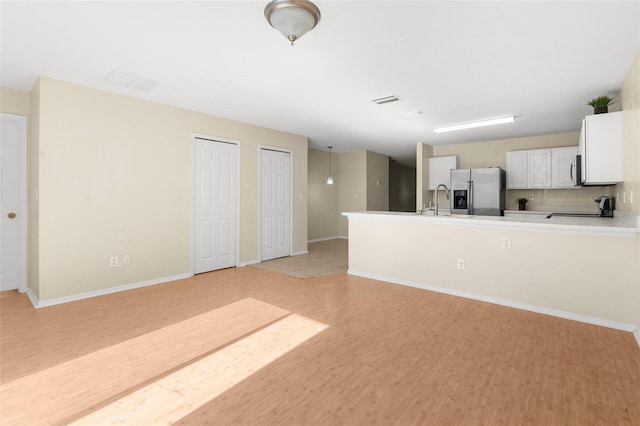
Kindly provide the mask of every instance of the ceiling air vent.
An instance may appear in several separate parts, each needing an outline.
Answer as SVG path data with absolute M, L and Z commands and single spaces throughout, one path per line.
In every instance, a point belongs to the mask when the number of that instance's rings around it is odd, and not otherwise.
M 372 102 L 373 102 L 380 105 L 388 103 L 395 102 L 400 100 L 401 99 L 396 96 L 392 95 L 393 96 L 389 96 L 376 99 L 372 100 Z
M 103 81 L 107 83 L 140 91 L 147 92 L 156 87 L 159 83 L 151 80 L 139 77 L 126 73 L 120 71 L 114 70 L 104 77 Z

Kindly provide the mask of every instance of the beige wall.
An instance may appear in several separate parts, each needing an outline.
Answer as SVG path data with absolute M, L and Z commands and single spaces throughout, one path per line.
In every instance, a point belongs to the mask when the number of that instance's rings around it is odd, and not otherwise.
M 334 185 L 326 185 L 329 163 L 328 151 L 309 149 L 309 210 L 308 233 L 310 241 L 348 236 L 348 222 L 341 212 L 374 210 L 387 211 L 389 204 L 389 156 L 367 151 L 358 151 L 332 154 L 332 176 L 334 180 Z
M 0 87 L 0 112 L 13 114 L 26 116 L 30 116 L 30 96 L 28 92 L 12 89 L 4 87 Z
M 331 153 L 332 175 L 335 181 L 334 185 L 328 185 L 326 182 L 329 171 L 329 155 L 328 151 L 309 149 L 308 158 L 308 235 L 309 241 L 333 238 L 338 236 L 339 211 L 338 206 L 338 187 L 340 184 L 340 179 L 337 174 L 338 154 Z
M 429 202 L 433 202 L 431 191 L 428 190 L 429 184 L 429 180 L 428 159 L 434 156 L 433 150 L 435 149 L 431 145 L 419 143 L 416 148 L 417 152 L 416 159 L 416 210 L 420 210 L 429 205 Z
M 367 171 L 367 155 L 366 151 L 356 151 L 352 152 L 340 153 L 338 157 L 338 172 L 336 180 L 338 187 L 338 204 L 339 212 L 360 211 L 367 211 L 367 187 L 366 183 Z M 338 232 L 340 237 L 348 238 L 348 222 L 346 217 L 340 215 Z
M 366 151 L 366 180 L 367 200 L 366 209 L 372 211 L 389 211 L 389 157 L 375 152 Z
M 378 220 L 371 216 L 349 217 L 349 273 L 391 281 L 417 284 L 511 301 L 618 322 L 637 325 L 639 307 L 637 297 L 640 286 L 637 275 L 639 256 L 638 238 L 630 238 L 529 231 L 512 229 L 491 229 L 440 223 L 427 223 L 432 219 L 413 215 L 406 221 L 381 216 Z M 502 249 L 502 239 L 507 236 L 511 238 L 511 250 Z M 465 270 L 457 270 L 457 259 L 464 259 Z
M 28 188 L 28 208 L 29 212 L 28 235 L 28 286 L 38 298 L 40 295 L 40 276 L 39 272 L 40 260 L 40 245 L 39 241 L 40 233 L 40 206 L 38 194 L 39 192 L 40 136 L 40 81 L 38 81 L 32 89 L 30 93 L 30 109 L 31 115 L 29 121 L 30 136 L 28 154 L 28 177 L 29 181 Z
M 623 114 L 623 155 L 624 183 L 616 186 L 616 193 L 617 209 L 640 215 L 640 50 L 639 50 L 619 92 L 619 101 Z M 630 201 L 633 192 L 633 203 Z
M 258 220 L 259 145 L 285 148 L 293 151 L 293 252 L 305 251 L 307 242 L 307 138 L 115 94 L 42 77 L 32 96 L 33 106 L 39 117 L 37 145 L 38 164 L 32 163 L 32 176 L 37 182 L 31 190 L 39 194 L 39 206 L 31 213 L 37 223 L 38 279 L 31 275 L 31 286 L 38 289 L 37 296 L 43 300 L 191 273 L 191 190 L 192 186 L 191 135 L 196 133 L 240 141 L 240 263 L 249 263 L 259 259 Z M 109 268 L 108 257 L 130 255 L 131 265 Z

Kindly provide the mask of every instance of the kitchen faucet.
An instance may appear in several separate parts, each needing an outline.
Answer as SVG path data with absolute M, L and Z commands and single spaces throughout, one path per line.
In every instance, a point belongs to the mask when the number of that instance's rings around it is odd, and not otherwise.
M 438 192 L 440 188 L 440 187 L 444 187 L 446 195 L 447 201 L 449 198 L 449 191 L 448 187 L 444 184 L 439 184 L 436 189 L 435 192 L 435 216 L 439 215 L 438 214 L 438 205 L 439 207 L 438 200 Z

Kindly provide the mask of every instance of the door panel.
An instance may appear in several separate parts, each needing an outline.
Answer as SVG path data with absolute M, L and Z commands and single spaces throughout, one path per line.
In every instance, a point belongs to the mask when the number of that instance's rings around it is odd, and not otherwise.
M 237 184 L 237 145 L 218 141 L 196 138 L 195 143 L 195 180 L 194 221 L 195 225 L 194 240 L 194 273 L 200 273 L 235 266 L 236 262 Z
M 0 291 L 19 289 L 22 292 L 26 291 L 26 187 L 26 124 L 26 117 L 7 114 L 2 114 L 2 119 L 0 145 Z
M 261 149 L 261 228 L 262 232 L 261 239 L 261 260 L 268 260 L 280 257 L 289 256 L 291 252 L 291 188 L 291 153 L 265 149 Z

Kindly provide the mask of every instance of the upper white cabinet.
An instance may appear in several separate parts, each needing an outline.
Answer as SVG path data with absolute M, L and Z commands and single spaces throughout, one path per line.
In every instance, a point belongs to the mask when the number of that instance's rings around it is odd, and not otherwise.
M 588 116 L 583 121 L 580 135 L 579 152 L 581 156 L 580 173 L 580 182 L 585 185 L 601 185 L 614 184 L 623 181 L 622 136 L 622 111 Z
M 550 188 L 552 184 L 552 172 L 551 149 L 540 149 L 538 150 L 530 150 L 528 156 L 528 170 L 529 188 Z
M 578 153 L 578 147 L 569 147 L 565 148 L 552 149 L 552 188 L 571 188 L 576 186 L 576 156 Z
M 442 157 L 433 157 L 428 159 L 429 190 L 435 190 L 439 184 L 444 184 L 450 187 L 450 171 L 453 169 L 457 169 L 457 156 L 446 156 Z
M 565 148 L 557 148 L 506 152 L 507 176 L 507 189 L 514 189 L 571 188 L 575 186 L 575 156 L 579 147 L 569 147 Z
M 506 153 L 506 166 L 507 188 L 514 189 L 524 189 L 528 188 L 528 151 L 511 151 Z

